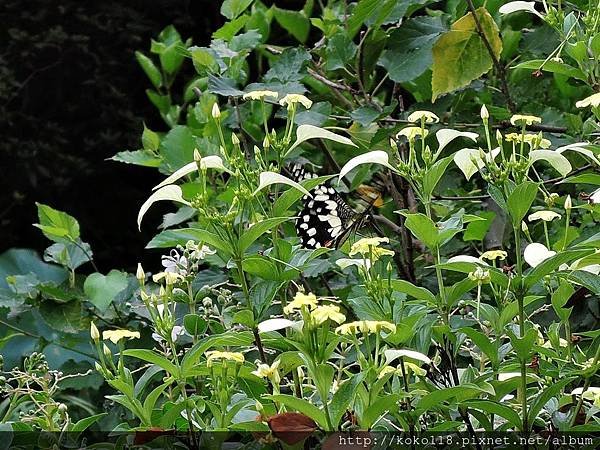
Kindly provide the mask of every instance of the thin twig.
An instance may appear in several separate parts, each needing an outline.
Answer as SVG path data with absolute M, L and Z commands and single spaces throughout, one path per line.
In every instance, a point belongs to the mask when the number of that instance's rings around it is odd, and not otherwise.
M 506 73 L 505 69 L 496 56 L 486 36 L 478 17 L 472 0 L 465 0 L 473 17 L 478 33 L 482 40 L 492 60 L 493 65 L 495 68 L 500 81 L 501 89 L 504 95 L 509 110 L 514 113 L 515 111 L 515 106 L 511 98 L 506 78 Z

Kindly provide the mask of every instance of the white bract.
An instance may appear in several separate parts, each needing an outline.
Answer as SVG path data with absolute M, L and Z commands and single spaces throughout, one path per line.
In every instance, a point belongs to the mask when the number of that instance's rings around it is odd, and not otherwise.
M 302 143 L 310 139 L 328 139 L 343 144 L 358 147 L 349 138 L 336 134 L 328 130 L 312 125 L 305 124 L 299 126 L 296 131 L 296 140 L 294 143 L 286 153 L 286 155 Z
M 176 185 L 169 185 L 160 188 L 153 193 L 140 208 L 137 219 L 138 229 L 141 229 L 141 224 L 143 217 L 148 210 L 155 202 L 168 200 L 177 202 L 188 206 L 192 206 L 188 201 L 184 199 L 181 188 Z
M 266 171 L 261 173 L 259 179 L 259 184 L 258 188 L 254 191 L 253 196 L 266 187 L 273 184 L 284 184 L 292 187 L 300 191 L 305 195 L 312 197 L 312 196 L 303 186 L 296 182 L 280 174 L 273 172 Z
M 388 154 L 385 151 L 377 150 L 375 151 L 369 152 L 355 157 L 348 161 L 342 168 L 339 175 L 338 180 L 340 180 L 347 174 L 355 168 L 361 165 L 366 164 L 379 164 L 385 166 L 393 171 L 397 171 L 389 162 Z
M 527 263 L 532 267 L 536 267 L 544 261 L 556 255 L 556 252 L 550 250 L 544 245 L 540 243 L 531 243 L 525 248 L 524 253 L 524 258 Z

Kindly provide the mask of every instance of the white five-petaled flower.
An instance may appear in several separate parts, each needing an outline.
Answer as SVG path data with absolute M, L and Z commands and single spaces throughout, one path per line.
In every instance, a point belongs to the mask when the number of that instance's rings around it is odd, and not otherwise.
M 541 210 L 543 211 L 538 211 L 529 215 L 528 218 L 529 222 L 540 220 L 547 222 L 549 222 L 555 219 L 560 219 L 561 215 L 553 211 L 547 210 Z
M 165 272 L 170 273 L 175 273 L 181 275 L 185 275 L 187 272 L 188 262 L 186 257 L 179 254 L 176 250 L 172 249 L 169 255 L 163 255 L 161 258 L 161 262 Z
M 439 117 L 435 113 L 428 111 L 420 110 L 412 113 L 408 116 L 407 121 L 414 123 L 419 123 L 424 118 L 426 123 L 439 123 Z
M 588 106 L 596 107 L 600 106 L 600 93 L 596 93 L 584 99 L 577 102 L 576 101 L 576 106 L 577 108 L 581 108 L 590 107 Z
M 305 96 L 301 94 L 288 94 L 279 101 L 280 105 L 285 106 L 289 109 L 296 103 L 301 103 L 306 109 L 310 109 L 312 105 L 312 101 Z
M 548 249 L 546 246 L 540 243 L 531 243 L 525 248 L 524 253 L 524 258 L 527 263 L 532 267 L 536 267 L 544 261 L 556 255 L 556 252 Z

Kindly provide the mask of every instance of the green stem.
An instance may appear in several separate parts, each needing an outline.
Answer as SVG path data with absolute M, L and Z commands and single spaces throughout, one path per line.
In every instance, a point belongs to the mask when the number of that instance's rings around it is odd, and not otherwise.
M 597 371 L 597 368 L 594 372 L 586 377 L 582 391 L 570 423 L 570 427 L 574 426 L 578 415 L 582 407 L 585 393 L 590 386 L 592 381 L 593 377 Z M 596 351 L 592 364 L 592 367 L 597 365 L 600 358 L 600 345 L 598 345 Z

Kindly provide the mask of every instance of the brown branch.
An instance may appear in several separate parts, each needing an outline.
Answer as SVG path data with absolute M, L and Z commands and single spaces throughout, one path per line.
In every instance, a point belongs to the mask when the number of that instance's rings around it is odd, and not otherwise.
M 478 17 L 472 0 L 466 0 L 467 5 L 473 17 L 478 33 L 484 44 L 492 60 L 493 66 L 495 67 L 500 83 L 500 87 L 504 95 L 509 110 L 513 113 L 515 112 L 515 106 L 511 98 L 506 78 L 506 73 L 505 68 L 496 57 L 491 45 L 486 36 Z
M 328 78 L 309 67 L 307 70 L 310 75 L 317 80 L 330 87 L 339 91 L 346 91 L 355 94 L 359 92 L 349 86 L 338 83 L 328 79 Z

